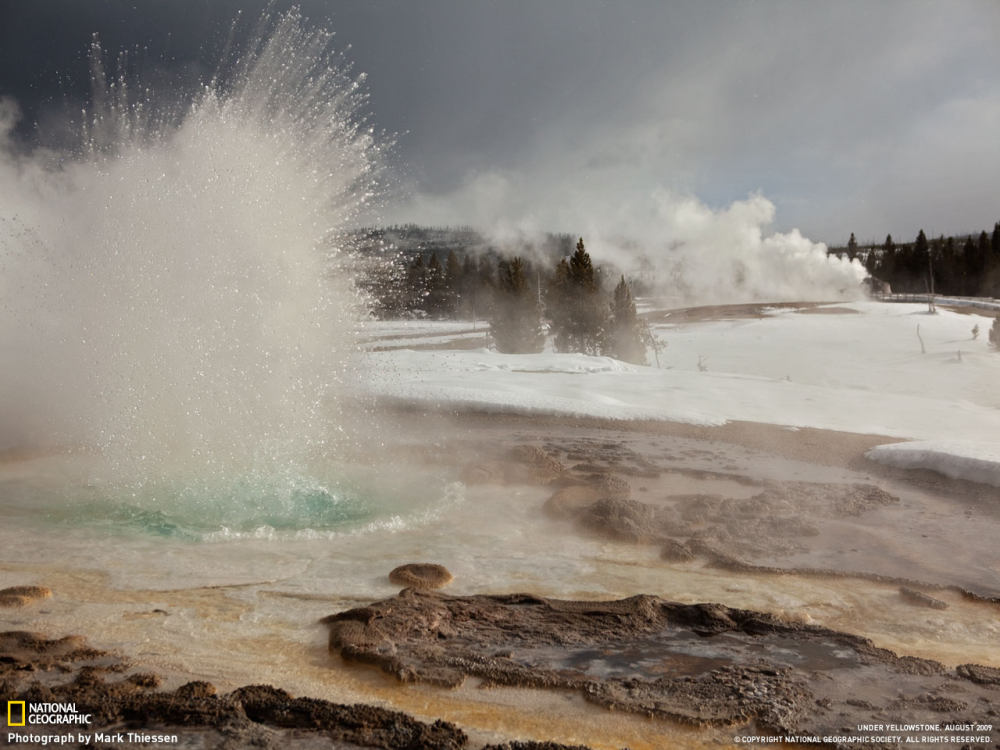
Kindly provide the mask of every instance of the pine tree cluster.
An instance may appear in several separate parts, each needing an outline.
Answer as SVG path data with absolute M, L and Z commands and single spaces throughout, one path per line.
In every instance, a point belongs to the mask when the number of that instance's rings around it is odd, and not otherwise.
M 994 227 L 991 235 L 982 230 L 978 235 L 942 236 L 929 241 L 922 228 L 912 243 L 897 244 L 890 233 L 882 244 L 870 244 L 860 248 L 852 232 L 846 247 L 830 248 L 830 253 L 862 260 L 870 275 L 890 285 L 893 292 L 918 294 L 930 291 L 945 295 L 1000 297 L 1000 221 Z
M 640 365 L 647 363 L 647 350 L 659 346 L 646 324 L 638 315 L 629 284 L 623 274 L 610 295 L 603 287 L 601 273 L 594 266 L 581 237 L 571 255 L 559 259 L 549 268 L 520 256 L 504 257 L 492 250 L 465 252 L 462 261 L 454 248 L 448 250 L 443 265 L 436 250 L 396 255 L 368 264 L 360 285 L 369 299 L 374 316 L 382 318 L 415 317 L 489 320 L 491 341 L 498 351 L 509 353 L 541 352 L 550 333 L 556 351 L 610 356 Z

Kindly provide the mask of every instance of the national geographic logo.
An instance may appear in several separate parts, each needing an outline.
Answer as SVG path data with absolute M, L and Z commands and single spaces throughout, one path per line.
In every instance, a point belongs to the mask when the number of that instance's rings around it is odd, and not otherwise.
M 78 712 L 75 703 L 26 703 L 26 701 L 7 701 L 7 727 L 24 727 L 28 725 L 72 725 L 89 724 L 92 720 L 92 714 Z

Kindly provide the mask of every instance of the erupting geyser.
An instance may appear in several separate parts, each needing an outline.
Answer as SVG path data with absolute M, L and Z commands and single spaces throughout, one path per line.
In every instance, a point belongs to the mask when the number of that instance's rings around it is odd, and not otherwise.
M 374 195 L 379 147 L 361 112 L 364 90 L 331 49 L 332 33 L 307 28 L 295 11 L 261 24 L 267 29 L 221 64 L 219 72 L 180 107 L 163 105 L 124 72 L 109 79 L 102 51 L 95 40 L 91 55 L 94 102 L 85 112 L 81 148 L 54 167 L 53 154 L 16 156 L 4 149 L 0 173 L 5 198 L 0 223 L 0 450 L 21 446 L 72 447 L 103 455 L 115 482 L 157 482 L 179 475 L 202 477 L 284 475 L 325 452 L 338 431 L 337 392 L 350 368 L 355 299 L 350 280 L 337 270 L 337 236 Z

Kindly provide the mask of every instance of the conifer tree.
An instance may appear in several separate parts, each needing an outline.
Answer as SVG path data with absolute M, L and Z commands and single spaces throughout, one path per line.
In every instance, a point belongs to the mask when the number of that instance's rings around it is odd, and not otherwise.
M 951 262 L 946 253 L 947 244 L 944 236 L 942 235 L 930 242 L 930 255 L 936 291 L 948 294 L 947 290 L 954 288 L 954 269 Z
M 977 293 L 981 281 L 980 277 L 981 271 L 981 267 L 980 260 L 977 256 L 977 246 L 970 235 L 963 244 L 962 255 L 963 274 L 965 278 L 965 282 L 962 294 L 972 296 Z
M 1000 297 L 1000 223 L 996 223 L 993 230 L 990 243 L 990 249 L 986 272 L 986 283 L 982 290 L 983 295 L 994 297 Z
M 975 294 L 988 294 L 990 285 L 988 279 L 988 273 L 990 269 L 991 251 L 991 245 L 989 235 L 983 230 L 978 237 L 977 248 L 977 261 L 979 265 L 976 289 Z
M 462 264 L 458 294 L 457 314 L 466 318 L 471 318 L 475 321 L 477 317 L 478 287 L 478 266 L 475 254 L 466 251 Z
M 436 318 L 444 317 L 448 313 L 447 306 L 447 292 L 445 278 L 445 272 L 439 260 L 436 252 L 433 252 L 427 267 L 426 283 L 427 291 L 425 308 L 428 314 Z
M 407 298 L 406 310 L 411 313 L 426 314 L 427 280 L 427 269 L 424 263 L 422 254 L 418 254 L 409 266 L 407 274 Z
M 546 315 L 550 324 L 550 329 L 554 335 L 554 345 L 557 351 L 566 351 L 570 350 L 569 333 L 573 290 L 571 286 L 569 265 L 567 260 L 563 257 L 557 264 L 552 277 L 549 282 L 546 294 Z
M 481 288 L 492 290 L 495 286 L 495 277 L 494 266 L 490 258 L 486 256 L 480 256 L 478 264 L 478 274 Z
M 620 281 L 613 291 L 606 347 L 606 353 L 618 359 L 636 364 L 647 364 L 647 343 L 650 336 L 644 322 L 638 317 L 635 304 L 628 284 L 622 274 Z
M 455 318 L 462 289 L 462 267 L 458 260 L 455 252 L 452 248 L 448 253 L 442 276 L 440 295 L 440 314 L 445 317 Z
M 964 270 L 959 261 L 955 241 L 953 236 L 949 236 L 944 241 L 943 259 L 941 265 L 950 269 L 949 284 L 948 289 L 950 294 L 960 293 L 964 286 Z
M 849 259 L 851 260 L 855 259 L 858 255 L 858 247 L 854 232 L 852 232 L 848 241 L 847 246 L 847 254 Z
M 443 278 L 443 269 L 441 265 L 436 252 L 433 252 L 427 267 L 428 269 L 428 278 L 436 282 Z
M 555 337 L 554 341 L 557 351 L 571 351 L 592 354 L 602 354 L 606 334 L 607 318 L 606 303 L 602 302 L 600 291 L 590 257 L 581 238 L 568 262 L 564 259 L 558 263 L 547 293 L 547 310 Z
M 531 353 L 543 351 L 545 341 L 537 295 L 533 294 L 525 276 L 525 266 L 521 258 L 516 257 L 509 261 L 501 260 L 498 265 L 498 281 L 491 321 L 491 336 L 498 351 L 505 353 Z
M 931 258 L 929 244 L 923 229 L 920 229 L 911 252 L 907 271 L 910 276 L 915 287 L 922 286 L 916 281 L 923 276 L 925 290 L 933 291 L 934 285 L 931 277 L 932 271 Z M 920 290 L 914 287 L 914 291 Z
M 580 238 L 577 244 L 576 249 L 569 262 L 570 277 L 575 285 L 586 291 L 596 291 L 596 284 L 593 267 L 589 253 L 586 250 L 582 238 Z
M 455 252 L 452 248 L 448 254 L 445 266 L 445 274 L 446 284 L 449 288 L 457 291 L 460 285 L 463 271 L 463 267 L 459 262 Z
M 915 260 L 918 265 L 925 265 L 927 261 L 927 257 L 929 250 L 929 244 L 927 238 L 923 229 L 920 229 L 914 244 L 914 252 L 916 256 Z
M 896 264 L 896 248 L 891 235 L 892 234 L 888 234 L 882 247 L 882 251 L 877 268 L 878 276 L 884 280 L 894 282 L 894 275 Z

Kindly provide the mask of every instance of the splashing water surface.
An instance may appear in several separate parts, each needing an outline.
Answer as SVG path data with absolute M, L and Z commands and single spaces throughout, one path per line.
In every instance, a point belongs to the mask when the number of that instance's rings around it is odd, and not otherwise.
M 338 395 L 352 368 L 355 297 L 349 277 L 338 268 L 337 236 L 368 204 L 376 189 L 380 145 L 363 115 L 364 89 L 332 49 L 332 33 L 307 28 L 298 12 L 264 20 L 250 44 L 226 56 L 217 74 L 178 106 L 165 104 L 127 73 L 106 74 L 106 58 L 96 39 L 90 53 L 94 92 L 92 105 L 83 112 L 82 146 L 71 156 L 3 154 L 0 177 L 17 187 L 11 210 L 0 217 L 0 351 L 5 364 L 0 377 L 0 450 L 25 447 L 70 448 L 100 457 L 90 468 L 129 496 L 161 497 L 180 504 L 192 491 L 243 498 L 248 506 L 289 503 L 311 516 L 341 497 L 325 477 L 314 478 L 316 461 L 329 459 L 346 432 Z

